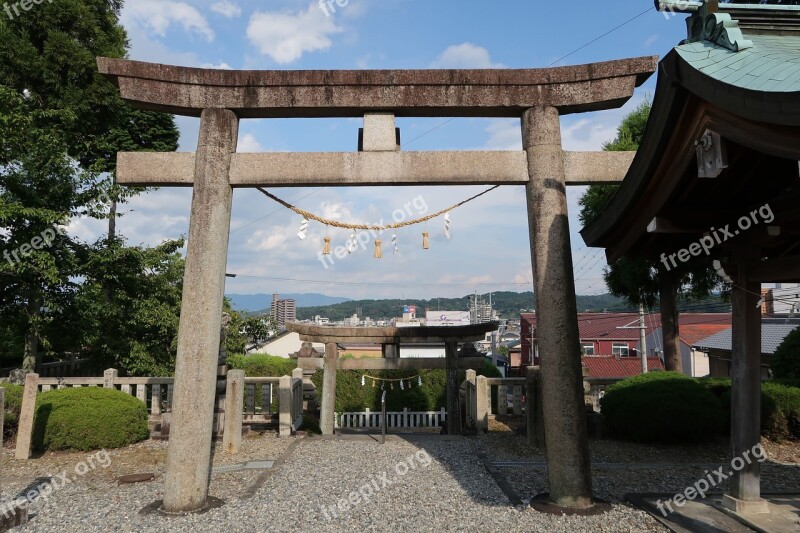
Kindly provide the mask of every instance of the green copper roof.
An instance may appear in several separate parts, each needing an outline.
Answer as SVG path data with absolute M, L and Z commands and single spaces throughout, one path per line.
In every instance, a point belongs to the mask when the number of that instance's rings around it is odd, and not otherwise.
M 707 41 L 700 41 L 681 45 L 676 48 L 677 53 L 690 65 L 705 75 L 730 85 L 751 90 L 767 92 L 800 92 L 800 36 L 747 35 L 746 38 L 754 43 L 752 47 L 736 52 Z

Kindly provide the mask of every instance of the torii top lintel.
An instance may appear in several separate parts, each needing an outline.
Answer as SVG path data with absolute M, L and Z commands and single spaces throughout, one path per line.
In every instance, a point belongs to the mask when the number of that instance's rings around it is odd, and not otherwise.
M 477 117 L 519 117 L 528 107 L 554 106 L 563 114 L 618 108 L 632 96 L 635 87 L 639 86 L 656 70 L 658 57 L 643 57 L 573 66 L 537 69 L 421 70 L 355 70 L 321 71 L 256 70 L 244 71 L 191 68 L 101 57 L 97 61 L 100 73 L 112 78 L 119 87 L 122 98 L 139 108 L 187 116 L 200 116 L 203 109 L 222 108 L 233 110 L 240 118 L 306 118 L 359 117 L 370 111 L 393 112 L 396 116 Z

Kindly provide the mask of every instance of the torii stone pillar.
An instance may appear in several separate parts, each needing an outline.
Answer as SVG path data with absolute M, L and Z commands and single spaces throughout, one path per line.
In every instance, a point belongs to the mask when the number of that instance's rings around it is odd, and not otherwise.
M 551 107 L 536 107 L 525 111 L 522 117 L 523 147 L 527 153 L 530 180 L 526 186 L 539 332 L 543 404 L 550 498 L 556 505 L 567 508 L 586 508 L 592 506 L 592 490 L 590 460 L 583 396 L 583 380 L 579 350 L 579 339 L 567 205 L 564 162 L 558 109 Z
M 198 149 L 196 154 L 193 194 L 178 339 L 173 400 L 173 413 L 168 451 L 163 507 L 169 513 L 191 512 L 202 508 L 206 502 L 210 472 L 209 468 L 212 436 L 212 422 L 216 390 L 216 374 L 219 352 L 221 322 L 232 203 L 232 189 L 229 183 L 229 173 L 232 154 L 236 152 L 239 120 L 231 110 L 207 109 L 202 112 Z

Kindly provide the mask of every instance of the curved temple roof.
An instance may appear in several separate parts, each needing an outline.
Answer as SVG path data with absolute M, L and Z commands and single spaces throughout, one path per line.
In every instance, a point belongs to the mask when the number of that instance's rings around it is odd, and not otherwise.
M 683 222 L 702 220 L 706 231 L 721 220 L 714 220 L 703 211 L 721 212 L 714 208 L 724 207 L 732 214 L 748 205 L 743 182 L 734 187 L 728 182 L 712 192 L 715 180 L 698 180 L 694 143 L 709 128 L 737 147 L 731 157 L 756 157 L 747 150 L 753 150 L 770 157 L 774 168 L 765 165 L 750 172 L 762 172 L 762 176 L 750 176 L 748 187 L 778 187 L 778 177 L 797 176 L 797 161 L 800 157 L 800 36 L 747 35 L 753 46 L 736 52 L 707 41 L 680 44 L 661 61 L 656 93 L 644 138 L 627 175 L 601 217 L 580 231 L 587 245 L 607 248 L 609 262 L 629 253 L 641 256 L 644 243 L 653 244 L 659 237 L 648 233 L 648 224 L 665 211 L 678 212 L 679 207 L 684 209 Z M 687 202 L 681 205 L 677 198 L 699 201 L 693 206 Z M 760 199 L 753 196 L 748 201 L 756 203 Z
M 642 84 L 655 70 L 658 57 L 645 57 L 574 66 L 538 69 L 305 71 L 241 71 L 189 68 L 101 57 L 97 60 L 100 73 L 109 76 L 118 84 L 122 97 L 140 108 L 198 117 L 204 108 L 226 108 L 235 111 L 240 118 L 305 117 L 358 117 L 371 110 L 393 112 L 398 116 L 454 116 L 519 117 L 526 108 L 543 105 L 554 106 L 563 114 L 619 107 L 632 96 L 634 88 Z

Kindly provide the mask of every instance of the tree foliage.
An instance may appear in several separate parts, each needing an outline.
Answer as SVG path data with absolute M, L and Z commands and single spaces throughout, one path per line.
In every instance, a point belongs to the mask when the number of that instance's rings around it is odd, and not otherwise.
M 775 378 L 779 379 L 800 380 L 800 328 L 797 328 L 786 336 L 773 355 L 771 362 L 771 368 Z
M 117 88 L 97 71 L 96 56 L 124 57 L 128 43 L 119 19 L 121 0 L 61 0 L 55 3 L 37 3 L 33 9 L 11 19 L 0 17 L 0 227 L 0 246 L 4 252 L 18 252 L 44 234 L 56 233 L 44 248 L 0 262 L 0 311 L 4 317 L 0 341 L 4 361 L 26 354 L 24 367 L 31 369 L 37 352 L 73 351 L 94 356 L 100 365 L 110 362 L 130 371 L 146 369 L 165 373 L 169 368 L 180 300 L 180 259 L 175 242 L 150 249 L 139 247 L 128 248 L 115 234 L 116 204 L 139 190 L 122 191 L 112 184 L 117 151 L 175 150 L 179 134 L 172 116 L 135 110 L 121 100 Z M 66 231 L 53 231 L 79 216 L 109 220 L 109 237 L 89 245 Z

